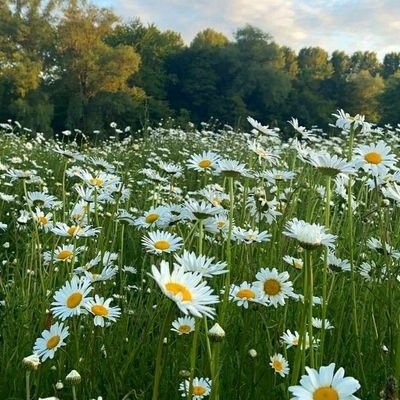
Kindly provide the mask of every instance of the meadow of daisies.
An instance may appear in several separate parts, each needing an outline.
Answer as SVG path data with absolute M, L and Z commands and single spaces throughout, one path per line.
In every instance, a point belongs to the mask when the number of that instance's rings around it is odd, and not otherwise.
M 20 127 L 17 122 L 0 125 L 0 399 L 216 399 L 283 399 L 312 400 L 397 399 L 397 380 L 400 376 L 400 237 L 399 232 L 400 174 L 399 165 L 400 129 L 392 126 L 378 127 L 367 123 L 362 116 L 351 117 L 341 110 L 332 116 L 330 134 L 300 126 L 295 118 L 289 122 L 290 136 L 250 119 L 248 132 L 235 132 L 228 126 L 218 131 L 205 123 L 200 131 L 159 128 L 92 146 L 64 135 L 54 142 Z M 117 134 L 123 130 L 112 124 Z

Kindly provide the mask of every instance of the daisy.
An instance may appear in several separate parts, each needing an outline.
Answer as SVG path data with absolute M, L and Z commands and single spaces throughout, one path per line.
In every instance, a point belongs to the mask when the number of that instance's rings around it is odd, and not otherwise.
M 249 149 L 255 153 L 258 157 L 260 164 L 262 159 L 263 160 L 268 162 L 273 165 L 278 165 L 280 156 L 269 151 L 262 147 L 260 143 L 254 141 L 248 145 Z
M 200 400 L 209 395 L 211 391 L 211 387 L 212 381 L 208 378 L 199 378 L 195 377 L 192 382 L 192 394 L 188 394 L 190 387 L 190 381 L 186 380 L 182 383 L 180 385 L 179 389 L 182 393 L 182 397 L 189 398 L 193 400 Z
M 116 275 L 118 271 L 118 267 L 116 266 L 110 265 L 106 265 L 102 270 L 100 274 L 93 273 L 89 271 L 86 270 L 82 272 L 84 272 L 85 276 L 91 283 L 98 282 L 103 282 L 112 279 Z
M 52 229 L 53 225 L 53 221 L 51 220 L 53 215 L 52 213 L 48 213 L 46 214 L 38 208 L 37 207 L 35 211 L 33 214 L 33 218 L 38 224 L 39 228 L 45 230 L 43 231 L 47 232 Z
M 289 281 L 290 275 L 285 271 L 279 274 L 276 268 L 274 268 L 271 270 L 267 268 L 262 268 L 256 275 L 257 281 L 253 283 L 260 289 L 260 291 L 264 297 L 263 301 L 272 305 L 276 308 L 278 307 L 278 304 L 284 306 L 286 298 L 295 296 L 292 286 L 293 285 L 291 281 Z
M 337 236 L 330 234 L 326 233 L 326 228 L 318 224 L 310 224 L 302 220 L 297 220 L 299 219 L 295 218 L 294 219 L 286 223 L 285 227 L 286 229 L 283 234 L 292 238 L 296 239 L 304 249 L 311 250 L 323 246 L 330 247 L 334 247 L 334 243 L 333 243 Z
M 255 242 L 259 243 L 263 242 L 267 242 L 271 239 L 271 234 L 270 234 L 266 231 L 259 232 L 258 229 L 253 230 L 253 229 L 246 230 L 242 228 L 238 227 L 233 227 L 232 235 L 232 239 L 236 241 L 241 242 L 246 244 L 250 244 Z
M 142 238 L 142 245 L 146 248 L 147 252 L 158 255 L 164 253 L 170 253 L 175 251 L 179 249 L 182 245 L 182 238 L 170 233 L 157 230 L 157 231 L 147 233 L 149 235 Z
M 322 329 L 323 321 L 322 319 L 313 317 L 312 319 L 312 323 L 313 327 L 317 328 L 318 329 Z M 328 330 L 334 329 L 334 327 L 330 322 L 329 320 L 325 319 L 325 329 Z
M 175 258 L 178 264 L 173 264 L 180 266 L 184 268 L 185 272 L 198 272 L 204 277 L 210 278 L 215 275 L 225 274 L 227 271 L 225 268 L 228 266 L 225 262 L 221 262 L 213 263 L 215 257 L 198 256 L 193 252 L 189 252 L 185 249 L 182 256 L 174 255 Z
M 30 207 L 34 207 L 51 208 L 51 209 L 58 208 L 62 203 L 59 201 L 57 201 L 56 197 L 43 192 L 28 192 L 26 198 L 27 202 Z
M 367 133 L 371 128 L 371 124 L 365 121 L 365 116 L 357 114 L 357 115 L 353 117 L 349 114 L 344 112 L 345 111 L 341 109 L 336 111 L 339 114 L 331 114 L 337 118 L 335 126 L 345 131 L 349 131 L 352 125 L 356 128 L 361 127 L 361 133 Z
M 391 169 L 395 166 L 396 160 L 396 156 L 390 153 L 391 151 L 390 147 L 386 145 L 385 141 L 380 140 L 377 144 L 367 145 L 361 145 L 354 150 L 355 155 L 354 160 L 354 165 L 358 168 L 363 168 L 367 172 L 371 172 L 373 176 L 386 175 L 389 169 Z
M 266 135 L 274 137 L 279 137 L 278 133 L 274 130 L 270 128 L 268 127 L 270 126 L 264 126 L 252 117 L 248 116 L 247 119 L 247 120 L 252 126 L 254 128 L 258 131 L 265 134 Z
M 191 169 L 193 169 L 199 172 L 209 171 L 210 169 L 214 167 L 217 162 L 220 158 L 221 157 L 217 154 L 211 151 L 204 151 L 204 152 L 200 154 L 196 154 L 191 156 L 187 163 L 187 167 Z
M 172 322 L 172 326 L 171 331 L 178 333 L 178 335 L 188 334 L 194 331 L 195 329 L 195 319 L 192 317 L 181 317 Z
M 328 265 L 332 270 L 338 270 L 343 272 L 350 271 L 351 271 L 351 266 L 350 262 L 346 259 L 341 259 L 337 257 L 336 256 L 332 251 L 328 251 L 328 255 L 327 259 Z M 321 260 L 325 257 L 321 256 Z
M 80 314 L 84 309 L 83 308 L 88 299 L 87 297 L 92 288 L 90 285 L 90 281 L 86 279 L 81 279 L 77 276 L 73 276 L 71 281 L 67 282 L 64 286 L 55 293 L 51 310 L 55 317 L 60 317 L 62 321 L 72 316 Z
M 226 233 L 228 232 L 229 224 L 229 219 L 227 215 L 225 214 L 217 214 L 211 218 L 207 218 L 204 222 L 204 229 L 208 232 L 216 234 L 219 233 Z
M 219 302 L 218 295 L 212 294 L 212 290 L 202 278 L 200 273 L 185 272 L 184 268 L 176 265 L 171 273 L 170 271 L 169 264 L 162 260 L 159 271 L 155 265 L 152 266 L 152 273 L 150 275 L 157 283 L 165 295 L 176 303 L 182 312 L 186 315 L 191 314 L 197 317 L 205 315 L 212 319 L 215 313 L 215 309 L 210 306 Z
M 51 262 L 57 263 L 58 262 L 70 262 L 75 259 L 76 262 L 75 256 L 87 249 L 83 246 L 75 248 L 73 245 L 62 245 L 64 246 L 59 246 L 52 252 L 47 250 L 43 255 L 44 260 L 45 264 L 49 264 Z
M 389 185 L 385 187 L 384 186 L 381 190 L 384 197 L 389 198 L 397 202 L 398 203 L 400 203 L 400 186 L 394 182 Z
M 225 202 L 229 200 L 229 195 L 228 195 L 222 191 L 217 190 L 210 188 L 203 188 L 203 189 L 198 192 L 198 193 L 206 198 L 212 205 L 217 206 L 221 206 L 223 202 Z
M 270 364 L 269 364 L 274 370 L 276 374 L 277 372 L 280 376 L 284 377 L 289 374 L 290 369 L 288 361 L 282 356 L 282 354 L 275 353 L 274 355 L 270 357 Z
M 69 335 L 69 331 L 67 325 L 65 328 L 63 323 L 56 322 L 55 324 L 51 326 L 49 330 L 44 330 L 41 334 L 42 337 L 36 339 L 33 349 L 33 353 L 40 357 L 42 362 L 49 358 L 53 359 L 56 351 L 61 347 L 67 345 L 64 341 Z
M 183 206 L 187 211 L 190 219 L 206 219 L 215 216 L 223 211 L 222 207 L 218 206 L 214 206 L 210 204 L 203 201 L 199 202 L 195 200 L 189 200 L 184 203 Z
M 217 166 L 215 171 L 215 175 L 221 175 L 227 177 L 237 177 L 242 175 L 244 176 L 248 176 L 249 174 L 244 164 L 240 164 L 238 161 L 230 159 L 222 159 L 217 162 Z
M 153 207 L 149 210 L 145 212 L 143 216 L 138 218 L 134 221 L 134 225 L 143 228 L 147 228 L 155 226 L 162 228 L 168 226 L 170 218 L 169 212 L 167 208 L 162 206 L 157 207 Z
M 286 256 L 283 257 L 283 260 L 290 265 L 299 270 L 300 270 L 303 268 L 304 264 L 303 260 L 286 255 Z
M 274 185 L 278 182 L 287 181 L 289 181 L 295 178 L 296 174 L 297 173 L 290 171 L 280 170 L 273 168 L 275 169 L 265 171 L 262 175 L 265 179 L 267 179 L 270 183 Z
M 99 233 L 99 228 L 92 228 L 91 226 L 87 226 L 83 227 L 79 225 L 73 225 L 69 226 L 64 223 L 56 223 L 56 225 L 51 231 L 55 234 L 59 236 L 68 237 L 77 237 L 75 238 L 84 237 L 90 237 L 95 236 Z
M 292 400 L 354 400 L 358 400 L 360 399 L 353 395 L 361 387 L 358 381 L 352 377 L 348 377 L 344 378 L 344 369 L 340 368 L 334 375 L 335 365 L 336 364 L 332 363 L 328 366 L 324 366 L 320 367 L 319 371 L 308 367 L 305 367 L 308 375 L 303 375 L 300 381 L 300 385 L 292 386 L 289 387 L 289 391 L 293 394 Z
M 105 320 L 115 322 L 117 318 L 119 318 L 121 314 L 121 310 L 118 306 L 110 307 L 110 303 L 114 300 L 110 298 L 106 300 L 102 297 L 101 297 L 96 294 L 94 298 L 95 299 L 89 298 L 85 304 L 85 308 L 94 316 L 94 325 L 104 327 L 105 324 Z
M 303 161 L 305 161 L 313 166 L 324 175 L 332 176 L 332 177 L 337 175 L 340 173 L 349 175 L 350 174 L 354 174 L 355 170 L 353 164 L 346 161 L 346 160 L 335 155 L 332 156 L 328 154 L 318 153 L 310 153 L 308 157 Z
M 254 284 L 252 284 L 245 281 L 238 286 L 234 284 L 231 285 L 230 290 L 229 297 L 231 301 L 236 302 L 238 306 L 242 306 L 247 309 L 249 301 L 250 302 L 263 303 L 263 296 L 261 292 L 258 287 Z
M 170 175 L 175 178 L 178 178 L 182 176 L 183 168 L 179 165 L 171 163 L 167 163 L 162 161 L 159 161 L 158 165 L 163 171 L 169 175 Z
M 281 338 L 283 342 L 284 343 L 285 343 L 287 348 L 289 348 L 293 346 L 298 346 L 300 343 L 300 334 L 296 331 L 295 330 L 294 334 L 290 331 L 292 330 L 287 329 L 287 331 L 282 334 Z M 306 333 L 305 338 L 305 349 L 308 349 L 310 345 L 310 342 L 308 333 Z M 313 344 L 314 348 L 316 345 L 316 341 L 314 338 Z M 304 340 L 301 341 L 304 342 Z

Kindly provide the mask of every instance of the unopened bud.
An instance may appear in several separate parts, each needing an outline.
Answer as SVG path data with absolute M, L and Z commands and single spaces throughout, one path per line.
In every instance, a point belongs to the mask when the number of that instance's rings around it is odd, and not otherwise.
M 23 359 L 23 364 L 28 368 L 33 370 L 37 370 L 40 364 L 41 364 L 40 359 L 37 354 L 33 354 L 24 358 Z
M 248 352 L 249 356 L 252 358 L 253 358 L 257 357 L 257 351 L 254 349 L 250 349 Z
M 66 377 L 65 379 L 73 385 L 78 384 L 81 382 L 81 377 L 79 373 L 76 370 L 72 370 Z
M 208 337 L 209 335 L 210 339 L 217 342 L 222 340 L 225 336 L 225 332 L 221 326 L 217 323 L 215 323 L 210 329 L 208 332 Z

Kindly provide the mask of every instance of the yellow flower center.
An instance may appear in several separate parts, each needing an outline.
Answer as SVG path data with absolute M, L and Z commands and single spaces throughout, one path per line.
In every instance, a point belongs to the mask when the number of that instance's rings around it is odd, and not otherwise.
M 91 178 L 90 181 L 91 184 L 98 187 L 102 186 L 104 182 L 104 180 L 98 177 L 94 177 L 96 178 Z
M 63 250 L 58 254 L 57 258 L 61 260 L 65 260 L 72 257 L 73 253 L 72 251 L 68 250 Z
M 272 296 L 277 295 L 281 290 L 281 286 L 280 282 L 275 279 L 267 279 L 264 283 L 264 292 L 269 295 Z
M 170 243 L 166 240 L 159 240 L 155 242 L 154 245 L 155 248 L 162 251 L 166 250 L 170 248 Z
M 150 224 L 158 220 L 160 216 L 159 214 L 155 213 L 151 213 L 146 216 L 145 221 L 146 223 Z
M 225 222 L 223 221 L 218 221 L 216 225 L 217 225 L 217 228 L 221 229 L 225 226 Z
M 193 395 L 203 395 L 206 391 L 206 389 L 204 387 L 200 386 L 193 386 Z
M 180 332 L 186 334 L 190 332 L 191 331 L 191 327 L 188 325 L 183 324 L 185 325 L 180 325 L 178 329 L 179 331 Z
M 43 225 L 46 225 L 48 223 L 48 219 L 44 216 L 41 216 L 37 217 L 38 222 Z
M 377 152 L 376 152 L 373 151 L 366 154 L 365 154 L 364 158 L 368 163 L 378 165 L 376 164 L 380 164 L 382 161 L 382 156 Z
M 73 292 L 68 298 L 66 303 L 68 308 L 72 309 L 75 308 L 81 303 L 83 296 L 80 292 Z
M 100 304 L 96 304 L 91 307 L 91 312 L 96 315 L 101 316 L 106 316 L 109 314 L 109 310 L 104 306 Z
M 255 292 L 250 289 L 246 288 L 247 289 L 242 289 L 237 292 L 236 297 L 241 298 L 254 298 L 256 297 Z
M 76 236 L 81 230 L 82 232 L 82 228 L 79 226 L 73 225 L 67 229 L 67 231 L 68 235 L 72 236 Z
M 205 160 L 202 160 L 198 163 L 199 167 L 203 168 L 207 168 L 211 166 L 212 162 L 212 161 L 208 159 L 203 159 Z
M 279 372 L 283 370 L 283 366 L 281 361 L 277 360 L 273 360 L 272 365 L 274 370 L 278 372 Z
M 313 396 L 313 400 L 339 400 L 339 397 L 337 391 L 333 388 L 329 386 L 325 386 L 327 387 L 321 387 L 314 391 Z
M 60 336 L 56 335 L 54 336 L 52 336 L 49 340 L 48 338 L 46 346 L 49 350 L 54 348 L 59 344 L 60 340 Z
M 166 290 L 175 296 L 180 295 L 182 299 L 182 301 L 191 301 L 192 299 L 192 295 L 190 291 L 184 286 L 182 284 L 173 282 L 170 282 L 165 285 Z

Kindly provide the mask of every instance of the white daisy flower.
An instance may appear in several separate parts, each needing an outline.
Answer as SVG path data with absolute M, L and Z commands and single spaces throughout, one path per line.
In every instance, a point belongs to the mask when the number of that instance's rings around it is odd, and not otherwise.
M 312 319 L 312 323 L 313 327 L 317 328 L 318 329 L 322 329 L 323 321 L 322 319 L 313 317 Z M 328 330 L 334 329 L 334 327 L 330 322 L 329 320 L 325 319 L 325 329 Z
M 49 264 L 51 262 L 55 263 L 60 262 L 71 262 L 72 260 L 77 261 L 76 256 L 86 249 L 84 246 L 74 248 L 74 245 L 63 245 L 58 247 L 52 252 L 47 250 L 43 255 L 44 260 L 45 264 Z
M 102 297 L 101 297 L 96 294 L 94 298 L 88 299 L 85 304 L 85 308 L 94 316 L 94 325 L 104 327 L 105 325 L 105 321 L 109 321 L 116 322 L 116 319 L 120 317 L 121 314 L 121 310 L 118 306 L 110 307 L 110 303 L 114 300 L 110 298 L 106 300 Z
M 391 153 L 391 148 L 387 146 L 385 142 L 381 140 L 377 144 L 367 145 L 361 145 L 354 150 L 355 157 L 354 158 L 354 164 L 357 168 L 361 168 L 367 172 L 371 172 L 372 175 L 377 176 L 386 175 L 389 169 L 391 169 L 394 167 L 397 160 L 395 155 Z
M 229 297 L 231 301 L 236 302 L 238 306 L 242 306 L 247 309 L 248 307 L 248 303 L 251 302 L 259 303 L 263 304 L 263 295 L 260 290 L 255 284 L 245 281 L 238 286 L 234 284 L 231 285 L 230 290 Z
M 334 241 L 336 238 L 336 236 L 331 234 L 326 233 L 326 228 L 318 224 L 310 224 L 302 220 L 297 220 L 299 219 L 295 218 L 294 219 L 286 223 L 285 228 L 286 229 L 283 234 L 297 240 L 303 248 L 311 250 L 323 246 L 330 247 L 334 247 Z
M 270 364 L 269 364 L 274 370 L 276 374 L 277 372 L 280 376 L 284 377 L 289 374 L 290 369 L 288 361 L 284 358 L 282 354 L 275 353 L 274 355 L 270 357 Z
M 179 249 L 182 245 L 182 238 L 170 233 L 157 230 L 157 231 L 147 233 L 149 235 L 142 238 L 142 243 L 145 248 L 147 252 L 159 255 L 163 253 L 170 253 L 175 251 Z
M 242 175 L 245 176 L 249 176 L 249 172 L 247 170 L 245 165 L 244 164 L 240 164 L 237 160 L 227 159 L 222 159 L 217 162 L 217 166 L 215 171 L 215 175 L 220 175 L 228 177 L 237 177 Z
M 178 333 L 178 335 L 188 334 L 194 331 L 195 329 L 195 319 L 192 317 L 181 317 L 176 319 L 176 320 L 172 322 L 172 326 L 171 331 Z
M 169 213 L 168 208 L 161 206 L 157 207 L 153 207 L 149 210 L 145 212 L 143 216 L 138 218 L 134 221 L 134 225 L 143 228 L 147 228 L 156 226 L 162 228 L 168 226 L 170 218 L 170 214 Z
M 264 297 L 263 301 L 277 308 L 278 304 L 283 306 L 285 303 L 285 299 L 291 297 L 296 297 L 293 291 L 292 282 L 288 280 L 290 279 L 289 273 L 285 271 L 280 274 L 275 267 L 271 270 L 267 268 L 262 268 L 256 275 L 257 281 L 253 283 L 259 288 L 261 293 Z
M 75 315 L 79 315 L 84 309 L 85 304 L 88 299 L 87 296 L 92 289 L 90 280 L 82 279 L 74 275 L 71 280 L 55 293 L 51 310 L 55 317 L 59 317 L 64 320 Z
M 187 211 L 190 219 L 206 219 L 214 216 L 222 212 L 224 210 L 219 206 L 215 206 L 204 201 L 199 202 L 195 200 L 191 199 L 183 204 L 183 206 Z
M 212 290 L 202 278 L 201 274 L 197 273 L 185 272 L 184 268 L 175 265 L 173 271 L 170 272 L 169 264 L 162 259 L 159 271 L 155 265 L 152 266 L 152 273 L 150 275 L 157 283 L 165 295 L 174 301 L 183 313 L 187 315 L 190 314 L 197 317 L 205 315 L 212 319 L 215 313 L 215 309 L 210 306 L 219 302 L 218 295 L 212 294 Z
M 99 228 L 92 228 L 91 226 L 87 226 L 73 225 L 69 226 L 64 223 L 56 223 L 56 225 L 51 231 L 55 234 L 59 236 L 68 237 L 77 237 L 75 238 L 84 237 L 89 237 L 96 236 L 99 232 Z
M 304 264 L 303 260 L 301 259 L 286 255 L 286 256 L 283 257 L 283 260 L 290 265 L 299 270 L 300 270 L 303 268 Z
M 33 349 L 33 353 L 40 357 L 42 362 L 49 358 L 53 359 L 56 351 L 61 347 L 67 345 L 64 341 L 69 335 L 69 331 L 67 325 L 65 328 L 63 323 L 56 322 L 55 324 L 51 326 L 49 330 L 44 330 L 41 334 L 41 338 L 36 339 Z
M 337 118 L 335 126 L 345 131 L 349 131 L 352 125 L 356 128 L 361 127 L 361 133 L 365 133 L 369 132 L 371 128 L 371 124 L 365 121 L 365 116 L 357 114 L 354 117 L 344 111 L 343 109 L 337 110 L 337 114 L 331 114 Z
M 219 262 L 213 263 L 215 257 L 198 256 L 193 252 L 189 252 L 185 249 L 182 256 L 174 255 L 177 262 L 177 264 L 173 264 L 184 268 L 185 272 L 196 272 L 200 273 L 204 277 L 210 278 L 216 275 L 224 274 L 228 271 L 225 268 L 228 266 L 225 262 Z
M 182 397 L 187 398 L 193 400 L 201 400 L 207 396 L 211 393 L 211 387 L 212 383 L 211 379 L 207 378 L 199 378 L 195 377 L 192 382 L 192 391 L 191 395 L 188 393 L 190 389 L 190 381 L 186 380 L 180 384 L 179 389 L 182 393 Z
M 292 386 L 289 387 L 289 391 L 293 394 L 292 400 L 354 400 L 361 400 L 352 394 L 361 388 L 359 381 L 351 377 L 344 378 L 344 369 L 340 368 L 334 375 L 335 365 L 336 364 L 332 363 L 328 366 L 324 366 L 320 367 L 319 371 L 308 367 L 306 367 L 307 375 L 303 375 L 300 381 L 300 385 Z
M 259 232 L 258 228 L 254 230 L 252 229 L 246 230 L 242 228 L 238 227 L 234 226 L 236 227 L 233 227 L 232 236 L 232 240 L 240 242 L 247 244 L 256 243 L 267 242 L 271 239 L 271 234 L 270 234 L 266 231 Z
M 204 151 L 203 153 L 199 154 L 195 154 L 191 156 L 187 163 L 187 167 L 191 169 L 193 169 L 199 172 L 209 171 L 210 169 L 214 167 L 217 162 L 220 158 L 221 157 L 217 154 L 211 151 Z

